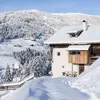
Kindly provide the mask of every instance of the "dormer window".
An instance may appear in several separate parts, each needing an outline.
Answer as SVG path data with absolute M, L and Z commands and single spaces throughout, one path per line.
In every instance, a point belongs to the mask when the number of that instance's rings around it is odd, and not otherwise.
M 72 37 L 76 37 L 75 34 L 76 33 L 70 33 L 69 36 Z
M 70 31 L 66 34 L 70 34 L 68 35 L 72 38 L 73 37 L 78 37 L 83 31 L 83 29 L 77 31 L 73 30 Z

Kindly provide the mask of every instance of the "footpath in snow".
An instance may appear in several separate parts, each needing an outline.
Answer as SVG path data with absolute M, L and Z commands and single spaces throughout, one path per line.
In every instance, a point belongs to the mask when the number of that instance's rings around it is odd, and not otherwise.
M 35 79 L 33 80 L 28 82 L 23 86 L 19 89 L 12 93 L 10 93 L 7 95 L 3 97 L 2 96 L 2 100 L 90 100 L 90 97 L 86 94 L 81 92 L 77 89 L 71 88 L 68 84 L 69 79 L 65 78 L 54 78 L 48 77 L 44 77 L 42 78 Z

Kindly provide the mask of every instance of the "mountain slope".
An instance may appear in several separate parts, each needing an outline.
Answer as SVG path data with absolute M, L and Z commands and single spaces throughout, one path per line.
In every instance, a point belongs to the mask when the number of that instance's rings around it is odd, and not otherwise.
M 53 34 L 55 34 L 53 33 L 64 25 L 77 25 L 81 24 L 83 19 L 88 20 L 86 21 L 90 24 L 99 24 L 100 22 L 100 16 L 94 16 L 85 14 L 77 13 L 56 14 L 55 12 L 55 14 L 43 12 L 36 10 L 31 10 L 27 11 L 23 11 L 11 12 L 0 13 L 0 40 L 3 41 L 6 39 L 11 39 L 23 37 L 32 37 L 34 41 L 36 38 L 44 40 L 48 38 Z

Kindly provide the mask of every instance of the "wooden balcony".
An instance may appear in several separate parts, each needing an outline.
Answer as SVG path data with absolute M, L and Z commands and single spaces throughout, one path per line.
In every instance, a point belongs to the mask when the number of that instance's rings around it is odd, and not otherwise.
M 89 52 L 87 51 L 82 50 L 84 51 L 79 51 L 79 53 L 77 54 L 71 54 L 70 51 L 68 57 L 68 61 L 69 63 L 78 64 L 88 64 L 89 60 Z

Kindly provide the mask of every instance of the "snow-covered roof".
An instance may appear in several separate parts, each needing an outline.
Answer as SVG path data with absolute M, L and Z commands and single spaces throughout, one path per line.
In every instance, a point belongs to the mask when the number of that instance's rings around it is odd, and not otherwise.
M 89 50 L 90 45 L 72 45 L 70 46 L 65 50 Z
M 83 43 L 100 43 L 100 25 L 90 25 L 88 29 L 86 30 L 88 31 L 83 31 L 81 35 L 79 36 L 78 41 L 79 41 Z
M 46 39 L 45 44 L 64 44 L 72 42 L 73 42 L 74 44 L 77 39 L 75 38 L 71 38 L 70 39 L 69 34 L 67 34 L 69 31 L 75 28 L 80 28 L 83 26 L 71 26 L 73 27 L 67 26 L 62 27 L 60 30 L 59 30 L 52 36 L 47 40 Z
M 71 31 L 71 30 L 78 31 L 84 27 L 81 25 L 79 26 L 65 26 L 63 27 L 59 30 L 52 36 L 47 40 L 46 39 L 45 44 L 81 44 L 96 43 L 100 43 L 100 25 L 90 25 L 87 30 L 82 32 L 78 37 L 73 37 L 71 38 L 67 33 Z

